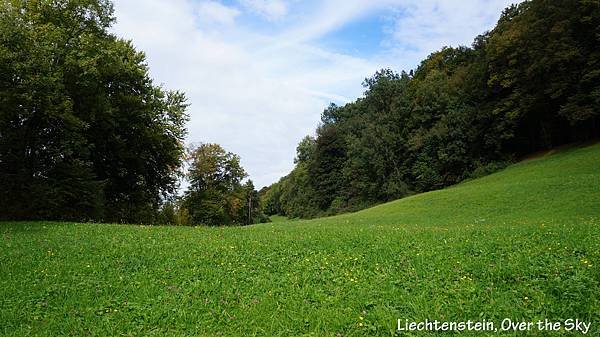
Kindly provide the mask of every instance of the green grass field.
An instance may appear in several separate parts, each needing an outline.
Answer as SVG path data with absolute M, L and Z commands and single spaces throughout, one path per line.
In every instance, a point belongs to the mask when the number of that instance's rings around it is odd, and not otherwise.
M 498 329 L 503 318 L 523 321 L 580 319 L 592 323 L 588 336 L 600 335 L 600 143 L 522 162 L 495 174 L 444 190 L 418 195 L 352 214 L 309 221 L 289 221 L 239 228 L 192 228 L 56 223 L 0 223 L 0 334 L 8 336 L 329 336 L 457 335 L 453 333 L 396 332 L 397 320 L 494 321 Z M 577 335 L 563 330 L 551 333 L 534 330 L 528 332 L 464 333 L 459 335 L 559 336 Z

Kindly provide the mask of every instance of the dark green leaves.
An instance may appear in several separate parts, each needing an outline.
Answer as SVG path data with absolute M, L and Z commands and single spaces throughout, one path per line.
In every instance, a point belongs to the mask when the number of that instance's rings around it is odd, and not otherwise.
M 153 84 L 149 77 L 144 54 L 135 50 L 130 42 L 120 40 L 108 33 L 109 26 L 114 21 L 112 5 L 108 0 L 15 1 L 3 2 L 0 8 L 0 180 L 0 218 L 15 219 L 99 220 L 121 222 L 154 222 L 162 200 L 175 190 L 183 155 L 183 139 L 185 135 L 186 109 L 185 96 L 177 92 L 168 92 Z

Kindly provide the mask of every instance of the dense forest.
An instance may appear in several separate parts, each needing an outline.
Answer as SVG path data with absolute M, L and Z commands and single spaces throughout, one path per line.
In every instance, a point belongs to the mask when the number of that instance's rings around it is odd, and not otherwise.
M 445 48 L 431 54 L 414 71 L 397 73 L 386 68 L 364 81 L 365 92 L 363 97 L 342 106 L 331 105 L 323 113 L 315 137 L 307 136 L 298 144 L 294 170 L 278 182 L 260 191 L 264 209 L 267 215 L 278 214 L 290 217 L 312 217 L 354 210 L 416 193 L 437 189 L 492 172 L 527 154 L 568 143 L 590 140 L 600 135 L 600 2 L 593 0 L 531 0 L 505 9 L 494 29 L 475 38 L 471 47 Z

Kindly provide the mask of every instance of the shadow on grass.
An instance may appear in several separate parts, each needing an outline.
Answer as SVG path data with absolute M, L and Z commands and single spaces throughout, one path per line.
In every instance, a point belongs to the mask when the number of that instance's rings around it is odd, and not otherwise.
M 22 221 L 0 221 L 0 232 L 5 233 L 24 233 L 22 234 L 31 233 L 38 233 L 47 231 L 51 227 L 61 227 L 71 225 L 70 223 L 54 222 L 32 221 L 34 222 Z

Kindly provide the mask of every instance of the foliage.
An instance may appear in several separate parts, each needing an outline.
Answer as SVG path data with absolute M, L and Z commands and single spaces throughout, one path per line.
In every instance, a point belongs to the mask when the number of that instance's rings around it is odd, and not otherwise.
M 174 193 L 182 160 L 186 102 L 183 93 L 165 91 L 151 82 L 143 53 L 135 50 L 131 43 L 117 38 L 108 32 L 114 19 L 112 4 L 106 0 L 80 0 L 40 1 L 10 0 L 0 4 L 0 167 L 0 219 L 34 219 L 99 220 L 119 222 L 155 222 L 161 204 L 167 195 Z
M 264 223 L 270 221 L 268 217 L 264 214 L 262 210 L 261 199 L 258 191 L 256 191 L 252 180 L 248 180 L 242 187 L 241 194 L 243 200 L 247 200 L 249 202 L 244 202 L 242 207 L 240 209 L 238 217 L 241 224 L 248 225 L 258 223 Z
M 176 225 L 180 224 L 179 222 L 176 205 L 172 202 L 167 202 L 162 205 L 158 216 L 157 223 L 167 225 Z
M 600 9 L 597 2 L 564 0 L 559 1 L 539 0 L 515 5 L 505 10 L 496 27 L 489 35 L 486 47 L 489 72 L 488 83 L 495 95 L 493 112 L 508 122 L 516 124 L 515 136 L 511 141 L 514 150 L 521 153 L 558 145 L 573 139 L 598 135 L 598 109 L 600 101 L 597 95 L 600 90 L 600 34 Z
M 438 189 L 490 172 L 515 159 L 530 153 L 568 143 L 589 140 L 600 136 L 600 8 L 595 1 L 563 0 L 532 0 L 506 8 L 493 30 L 477 37 L 471 47 L 444 48 L 428 56 L 415 71 L 397 73 L 389 69 L 379 71 L 363 83 L 366 90 L 363 97 L 343 106 L 330 105 L 322 114 L 322 125 L 317 129 L 316 138 L 305 138 L 298 146 L 295 169 L 263 194 L 267 213 L 294 217 L 311 217 L 354 210 L 420 192 Z
M 10 336 L 154 336 L 396 336 L 396 320 L 492 321 L 499 325 L 504 318 L 524 321 L 578 319 L 592 323 L 588 336 L 600 335 L 600 170 L 600 144 L 522 162 L 495 174 L 446 189 L 410 197 L 356 213 L 309 221 L 290 221 L 239 228 L 199 228 L 43 223 L 0 223 L 0 322 L 0 334 Z M 462 332 L 466 336 L 540 336 L 546 332 Z M 562 330 L 548 334 L 556 337 L 578 335 Z M 448 336 L 448 332 L 430 332 L 428 336 Z
M 251 180 L 242 185 L 242 181 L 247 175 L 240 163 L 240 158 L 235 154 L 225 151 L 219 144 L 201 144 L 190 150 L 188 155 L 189 167 L 187 175 L 190 185 L 182 201 L 182 206 L 188 213 L 192 224 L 201 224 L 214 226 L 236 224 L 249 224 L 266 221 L 266 217 L 262 215 L 259 196 Z

